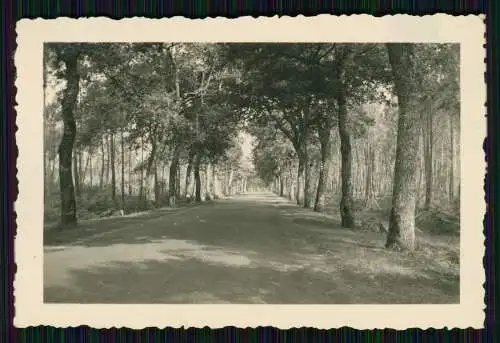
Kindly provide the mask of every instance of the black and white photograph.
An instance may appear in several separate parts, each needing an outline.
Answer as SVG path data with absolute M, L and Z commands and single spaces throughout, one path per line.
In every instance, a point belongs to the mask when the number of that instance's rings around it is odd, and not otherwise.
M 459 41 L 254 41 L 239 42 L 163 40 L 43 41 L 37 90 L 43 98 L 39 113 L 29 114 L 43 121 L 43 143 L 37 150 L 40 171 L 27 170 L 44 178 L 35 190 L 43 192 L 43 222 L 37 223 L 43 251 L 40 275 L 43 305 L 171 304 L 308 305 L 458 305 L 464 302 L 461 280 L 470 276 L 463 273 L 463 211 L 468 211 L 471 186 L 463 187 L 463 143 L 475 132 L 464 134 L 464 116 L 485 116 L 463 111 L 463 47 Z M 482 236 L 482 224 L 479 220 L 471 230 Z M 482 193 L 482 184 L 476 184 L 476 193 Z M 473 146 L 479 155 L 481 146 Z

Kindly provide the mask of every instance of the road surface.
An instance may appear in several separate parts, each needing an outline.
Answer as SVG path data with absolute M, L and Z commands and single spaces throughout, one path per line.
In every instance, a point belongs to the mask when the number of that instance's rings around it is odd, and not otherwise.
M 458 275 L 448 275 L 427 263 L 420 263 L 413 257 L 402 257 L 383 248 L 385 238 L 382 234 L 341 229 L 338 217 L 315 213 L 272 194 L 258 193 L 238 196 L 177 209 L 163 209 L 140 215 L 85 222 L 70 231 L 46 236 L 44 250 L 44 301 L 62 303 L 292 303 L 300 304 L 405 303 L 452 303 L 458 301 Z

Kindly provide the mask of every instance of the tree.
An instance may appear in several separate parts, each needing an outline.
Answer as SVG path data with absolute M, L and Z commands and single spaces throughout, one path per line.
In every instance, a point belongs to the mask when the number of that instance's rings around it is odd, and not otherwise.
M 415 246 L 415 214 L 418 162 L 418 140 L 420 127 L 419 118 L 415 110 L 418 105 L 417 95 L 419 90 L 418 85 L 417 70 L 418 66 L 415 51 L 415 44 L 386 44 L 394 79 L 394 87 L 398 100 L 398 121 L 397 144 L 393 191 L 392 207 L 389 224 L 389 233 L 387 238 L 386 247 L 391 248 L 398 248 L 406 250 L 413 250 Z
M 331 136 L 332 134 L 331 129 L 327 128 L 331 125 L 327 125 L 318 131 L 320 140 L 321 158 L 319 170 L 319 176 L 314 207 L 314 211 L 318 212 L 322 212 L 324 210 L 325 204 L 326 189 L 328 184 L 328 177 L 330 172 L 331 162 L 331 153 L 332 149 L 331 142 Z
M 79 84 L 78 63 L 81 52 L 78 45 L 68 44 L 47 45 L 48 49 L 52 49 L 55 56 L 53 61 L 58 69 L 58 76 L 62 77 L 66 82 L 66 86 L 63 92 L 61 103 L 61 111 L 63 120 L 64 128 L 62 139 L 58 150 L 59 158 L 59 173 L 61 206 L 61 224 L 63 227 L 68 226 L 72 226 L 77 223 L 76 212 L 76 202 L 72 171 L 72 153 L 76 135 L 76 124 L 74 115 L 79 89 Z M 59 65 L 63 63 L 64 69 Z
M 324 88 L 319 75 L 320 71 L 314 70 L 318 60 L 325 54 L 322 50 L 325 45 L 321 44 L 284 44 L 278 47 L 272 44 L 236 44 L 228 47 L 234 64 L 241 69 L 241 82 L 239 83 L 238 104 L 245 109 L 250 120 L 261 126 L 272 125 L 281 131 L 291 142 L 296 152 L 298 159 L 297 172 L 297 203 L 306 207 L 310 207 L 310 190 L 311 186 L 309 153 L 308 148 L 312 138 L 311 128 L 316 119 L 317 114 L 314 110 L 317 100 L 314 95 L 315 91 Z
M 429 45 L 413 49 L 414 60 L 423 60 L 413 72 L 419 80 L 419 86 L 409 86 L 414 93 L 409 106 L 398 93 L 399 108 L 395 105 L 398 88 L 389 86 L 396 82 L 397 68 L 389 65 L 385 45 L 379 44 L 186 44 L 182 43 L 106 44 L 74 44 L 81 52 L 77 59 L 78 95 L 74 101 L 73 113 L 76 135 L 74 139 L 70 164 L 76 193 L 83 192 L 83 196 L 77 198 L 80 209 L 87 196 L 95 170 L 105 201 L 121 196 L 121 205 L 125 206 L 137 186 L 141 209 L 150 205 L 161 206 L 165 198 L 172 207 L 181 195 L 190 193 L 194 174 L 194 192 L 198 201 L 216 196 L 219 190 L 227 195 L 268 184 L 279 196 L 286 196 L 309 208 L 314 199 L 314 211 L 322 211 L 335 194 L 340 194 L 340 210 L 343 227 L 354 227 L 354 198 L 360 196 L 368 208 L 377 205 L 376 197 L 388 192 L 397 185 L 392 181 L 397 159 L 394 139 L 396 110 L 405 111 L 413 105 L 418 118 L 426 111 L 423 103 L 432 106 L 432 130 L 423 130 L 427 138 L 433 132 L 425 151 L 432 151 L 430 181 L 426 183 L 437 197 L 442 195 L 441 185 L 451 204 L 457 193 L 456 150 L 458 70 L 453 62 L 458 55 L 445 46 Z M 56 157 L 49 151 L 58 140 L 60 115 L 62 120 L 64 99 L 69 87 L 65 87 L 52 107 L 46 107 L 47 128 L 45 178 L 54 180 Z M 243 130 L 254 136 L 253 167 L 244 165 L 239 134 Z M 60 80 L 67 83 L 65 62 L 60 60 L 53 69 L 59 70 Z M 367 108 L 372 105 L 376 108 L 374 117 Z M 129 195 L 125 196 L 125 185 L 128 181 Z M 253 180 L 258 176 L 266 182 Z M 72 124 L 66 120 L 66 130 Z
M 277 194 L 284 197 L 285 188 L 291 187 L 285 184 L 285 180 L 288 173 L 288 169 L 296 158 L 296 154 L 292 145 L 281 132 L 267 128 L 256 127 L 251 130 L 258 139 L 252 150 L 253 162 L 257 174 L 267 185 L 271 185 L 273 182 L 277 182 Z

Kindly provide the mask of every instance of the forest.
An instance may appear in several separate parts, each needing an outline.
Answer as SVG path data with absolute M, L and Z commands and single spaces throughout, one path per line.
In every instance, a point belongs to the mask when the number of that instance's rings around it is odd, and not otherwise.
M 457 235 L 460 229 L 460 60 L 458 44 L 345 43 L 46 43 L 44 47 L 43 91 L 44 95 L 44 218 L 46 227 L 63 231 L 78 226 L 77 222 L 100 217 L 129 215 L 165 207 L 182 207 L 257 191 L 270 191 L 313 212 L 340 214 L 342 228 L 378 230 L 387 235 L 385 247 L 399 250 L 415 250 L 420 230 Z

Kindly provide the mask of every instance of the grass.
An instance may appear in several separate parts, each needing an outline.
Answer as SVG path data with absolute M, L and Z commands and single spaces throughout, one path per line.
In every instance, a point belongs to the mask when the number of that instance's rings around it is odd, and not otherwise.
M 165 208 L 164 204 L 168 203 L 165 195 L 157 205 L 153 200 L 147 199 L 141 199 L 136 195 L 125 195 L 123 204 L 119 194 L 116 195 L 116 201 L 111 200 L 111 189 L 101 189 L 98 187 L 89 187 L 87 186 L 80 196 L 76 196 L 77 220 L 85 222 L 91 220 L 120 217 L 121 215 L 120 210 L 123 210 L 125 215 L 129 216 L 146 213 L 153 211 L 159 208 Z M 60 219 L 60 193 L 56 191 L 50 194 L 45 194 L 44 205 L 44 230 L 53 230 L 58 227 Z M 181 199 L 176 201 L 176 207 L 184 207 L 188 205 L 185 200 Z

